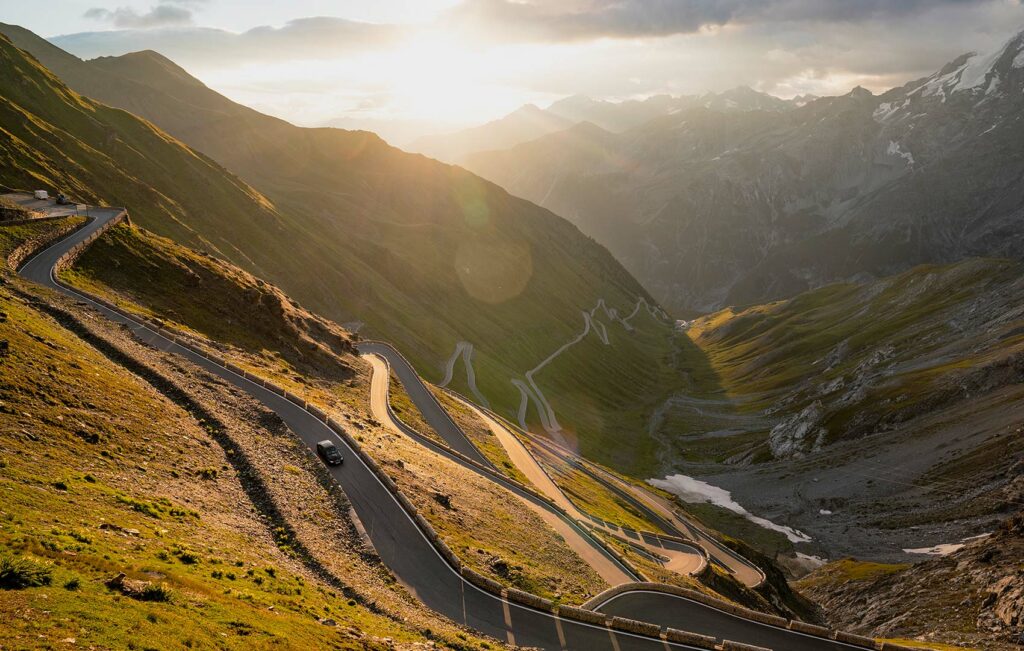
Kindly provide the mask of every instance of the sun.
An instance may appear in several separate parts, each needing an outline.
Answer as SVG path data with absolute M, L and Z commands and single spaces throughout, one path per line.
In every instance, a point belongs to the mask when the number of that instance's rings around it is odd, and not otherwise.
M 267 88 L 261 81 L 268 77 L 291 80 L 287 112 L 305 124 L 314 125 L 344 114 L 379 120 L 412 120 L 439 124 L 468 126 L 496 119 L 527 103 L 541 103 L 557 99 L 546 92 L 538 92 L 530 87 L 536 72 L 549 66 L 552 56 L 549 49 L 530 45 L 481 44 L 444 30 L 423 29 L 410 33 L 408 38 L 390 47 L 352 53 L 332 59 L 307 59 L 245 65 L 231 70 L 229 75 L 208 74 L 202 81 L 224 89 L 233 99 L 273 112 L 269 104 L 265 105 Z
M 487 105 L 486 80 L 480 58 L 464 45 L 439 33 L 420 35 L 387 54 L 386 58 L 392 64 L 381 72 L 390 79 L 393 99 L 426 118 L 434 119 L 475 117 Z

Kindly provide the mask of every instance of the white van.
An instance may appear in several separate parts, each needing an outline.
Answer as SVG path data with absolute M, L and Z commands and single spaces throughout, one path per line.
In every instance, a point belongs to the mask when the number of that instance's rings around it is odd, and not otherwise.
M 48 192 L 45 190 L 36 190 L 34 193 L 34 198 L 38 200 L 45 200 L 49 198 Z

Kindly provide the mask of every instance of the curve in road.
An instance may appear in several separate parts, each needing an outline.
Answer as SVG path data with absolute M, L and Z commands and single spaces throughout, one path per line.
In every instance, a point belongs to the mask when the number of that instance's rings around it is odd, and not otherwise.
M 445 441 L 450 448 L 475 461 L 488 467 L 493 467 L 489 460 L 473 445 L 447 412 L 441 407 L 436 398 L 423 383 L 411 365 L 392 346 L 379 342 L 365 341 L 357 345 L 361 354 L 373 354 L 387 360 L 408 394 L 420 410 L 421 414 L 434 431 Z
M 622 480 L 555 442 L 533 435 L 520 427 L 521 434 L 575 466 L 646 513 L 651 520 L 663 529 L 679 537 L 694 540 L 713 561 L 730 572 L 747 587 L 756 587 L 765 581 L 765 575 L 756 565 L 722 544 L 699 526 L 678 514 L 664 498 Z M 677 552 L 687 552 L 681 549 L 672 550 L 676 542 L 649 535 L 640 536 L 578 510 L 550 478 L 522 442 L 511 430 L 504 420 L 492 416 L 455 392 L 449 391 L 452 396 L 477 413 L 496 436 L 516 466 L 543 493 L 554 500 L 565 510 L 579 519 L 585 518 L 604 528 L 616 533 L 623 532 L 648 551 L 661 555 L 668 549 L 669 569 L 689 574 L 696 569 L 693 558 L 682 558 Z
M 553 453 L 573 462 L 582 470 L 598 481 L 607 486 L 649 514 L 669 531 L 698 542 L 715 562 L 724 567 L 738 580 L 748 587 L 756 587 L 765 581 L 765 575 L 757 566 L 721 543 L 697 524 L 679 515 L 666 499 L 629 483 L 602 469 L 556 443 L 534 437 L 533 439 Z
M 833 640 L 828 640 L 750 620 L 718 610 L 707 613 L 699 622 L 680 617 L 680 605 L 697 603 L 685 597 L 658 592 L 638 590 L 615 595 L 602 604 L 596 605 L 595 610 L 611 615 L 636 619 L 641 617 L 646 621 L 664 626 L 669 626 L 707 635 L 715 635 L 714 631 L 728 628 L 737 639 L 757 639 L 756 644 L 779 651 L 812 648 L 827 651 L 846 651 L 864 648 Z
M 608 584 L 613 585 L 635 581 L 636 577 L 609 555 L 579 527 L 574 525 L 544 504 L 505 485 L 512 493 L 551 527 L 565 540 L 566 544 L 596 571 Z M 407 426 L 393 418 L 388 406 L 389 373 L 387 360 L 373 353 L 368 353 L 363 356 L 371 364 L 371 412 L 374 418 L 398 433 L 407 433 Z M 477 472 L 478 470 L 449 455 L 444 455 L 463 466 Z M 417 442 L 423 441 L 420 437 L 410 437 Z M 494 480 L 491 476 L 479 473 L 487 479 Z
M 461 624 L 515 644 L 553 650 L 662 651 L 666 648 L 690 649 L 694 647 L 568 619 L 503 599 L 466 582 L 443 558 L 384 485 L 347 444 L 314 415 L 298 405 L 256 383 L 157 333 L 145 324 L 94 301 L 91 297 L 57 283 L 54 270 L 61 257 L 123 213 L 121 209 L 94 209 L 92 220 L 75 232 L 33 256 L 18 271 L 22 277 L 83 302 L 113 322 L 125 325 L 139 340 L 159 350 L 174 353 L 243 390 L 280 416 L 297 437 L 312 449 L 319 440 L 332 439 L 345 451 L 350 462 L 328 470 L 345 492 L 383 562 L 427 606 Z M 757 644 L 764 639 L 764 630 L 751 631 L 731 620 L 709 628 L 701 623 L 718 619 L 722 612 L 699 603 L 680 600 L 671 609 L 671 618 L 684 630 L 699 626 L 717 637 Z M 792 634 L 779 649 L 798 651 L 830 651 L 835 648 L 833 641 Z M 631 597 L 622 597 L 603 606 L 611 608 L 614 603 L 630 605 Z
M 489 407 L 490 403 L 480 390 L 476 383 L 475 370 L 472 360 L 474 350 L 473 343 L 466 341 L 458 341 L 452 355 L 447 361 L 445 365 L 445 376 L 437 386 L 442 387 L 446 387 L 454 378 L 454 367 L 459 357 L 461 357 L 465 371 L 467 384 L 471 392 L 478 401 L 483 405 Z
M 597 527 L 617 533 L 619 529 L 589 515 L 579 509 L 564 493 L 521 441 L 504 425 L 498 420 L 452 392 L 453 397 L 476 414 L 488 427 L 508 454 L 510 460 L 540 492 L 550 498 L 560 507 L 578 521 L 586 520 L 594 523 Z M 639 538 L 627 542 L 656 557 L 668 558 L 663 564 L 666 569 L 684 575 L 690 575 L 702 570 L 705 564 L 705 559 L 699 549 L 678 544 L 670 545 L 662 541 Z

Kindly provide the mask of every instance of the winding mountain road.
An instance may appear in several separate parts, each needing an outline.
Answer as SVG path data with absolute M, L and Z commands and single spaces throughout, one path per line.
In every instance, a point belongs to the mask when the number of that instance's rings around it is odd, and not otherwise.
M 400 364 L 389 345 L 373 342 L 362 342 L 359 346 L 359 352 L 364 355 L 373 354 L 385 359 L 391 364 L 391 368 L 398 377 L 406 391 L 419 409 L 425 420 L 450 448 L 483 465 L 491 467 L 490 461 L 473 445 L 447 412 L 441 406 L 419 378 L 414 369 L 402 359 Z
M 618 494 L 649 515 L 651 519 L 662 525 L 664 529 L 682 537 L 698 541 L 713 560 L 733 574 L 735 578 L 748 587 L 755 587 L 764 581 L 764 573 L 751 562 L 727 547 L 698 525 L 678 513 L 669 500 L 625 481 L 553 442 L 533 436 L 534 441 L 551 452 L 576 465 L 580 470 Z
M 525 475 L 532 485 L 578 521 L 589 521 L 599 528 L 604 529 L 621 538 L 621 532 L 618 528 L 593 518 L 579 509 L 564 493 L 520 440 L 501 422 L 471 403 L 456 396 L 455 398 L 474 412 L 496 437 L 517 469 Z M 698 548 L 682 544 L 667 544 L 659 540 L 647 540 L 640 537 L 630 540 L 630 544 L 645 549 L 648 553 L 668 559 L 664 564 L 667 569 L 682 575 L 694 574 L 704 568 L 705 558 Z
M 141 322 L 99 304 L 86 295 L 57 283 L 53 270 L 61 256 L 122 213 L 120 209 L 92 209 L 93 219 L 80 229 L 34 256 L 18 270 L 22 277 L 89 305 L 111 321 L 125 325 L 137 338 L 156 349 L 173 353 L 243 390 L 279 415 L 292 431 L 312 449 L 318 440 L 331 439 L 347 454 L 344 466 L 328 469 L 345 492 L 384 564 L 427 606 L 460 623 L 509 643 L 554 650 L 658 651 L 697 648 L 567 619 L 503 599 L 467 583 L 441 556 L 393 496 L 353 450 L 325 424 L 302 407 L 252 381 L 163 336 Z M 724 613 L 705 605 L 680 599 L 651 601 L 641 593 L 628 593 L 604 605 L 622 615 L 646 620 L 649 612 L 682 629 L 758 645 L 766 641 L 766 627 L 745 620 L 723 618 Z M 773 643 L 776 651 L 816 651 L 855 647 L 774 628 L 769 632 L 783 636 L 781 643 Z
M 588 535 L 585 530 L 552 509 L 547 505 L 515 487 L 511 482 L 497 482 L 508 490 L 533 511 L 563 538 L 569 546 L 611 586 L 638 580 L 628 570 L 602 550 L 599 544 Z M 405 425 L 393 417 L 388 407 L 388 395 L 389 383 L 388 362 L 376 353 L 365 353 L 364 358 L 368 360 L 372 368 L 371 387 L 371 412 L 374 418 L 397 432 L 411 434 Z M 493 477 L 482 473 L 436 446 L 429 446 L 436 452 L 493 481 Z M 414 440 L 426 444 L 427 440 L 413 435 Z

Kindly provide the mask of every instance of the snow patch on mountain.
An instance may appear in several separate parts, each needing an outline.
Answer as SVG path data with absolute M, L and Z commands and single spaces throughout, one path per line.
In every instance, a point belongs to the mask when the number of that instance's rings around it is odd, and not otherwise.
M 680 474 L 675 474 L 662 479 L 653 478 L 647 480 L 649 484 L 675 494 L 684 501 L 690 503 L 710 503 L 733 512 L 766 529 L 778 532 L 786 536 L 793 543 L 811 542 L 811 537 L 800 531 L 790 527 L 777 524 L 765 518 L 754 515 L 733 499 L 731 493 L 727 490 L 688 476 Z
M 915 162 L 914 158 L 911 152 L 903 151 L 899 143 L 891 140 L 889 143 L 887 150 L 887 154 L 891 156 L 897 156 L 903 158 L 909 165 L 913 166 Z
M 999 64 L 1012 55 L 1011 68 L 1024 68 L 1024 32 L 1013 37 L 1001 47 L 986 55 L 971 53 L 957 60 L 959 64 L 953 70 L 936 74 L 921 86 L 910 93 L 912 95 L 920 91 L 923 97 L 940 96 L 943 102 L 953 93 L 984 90 L 986 95 L 995 93 L 1000 86 L 1002 80 L 998 70 Z

